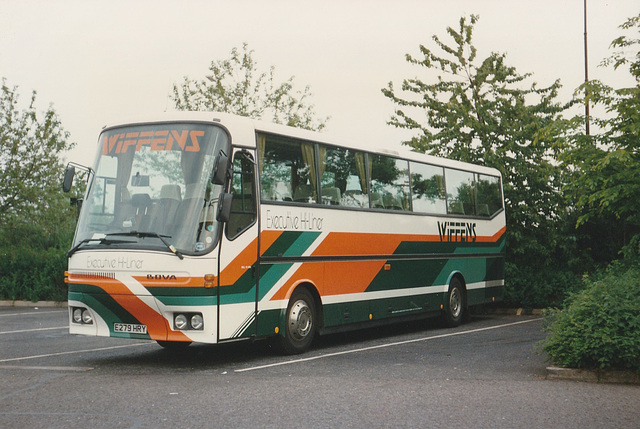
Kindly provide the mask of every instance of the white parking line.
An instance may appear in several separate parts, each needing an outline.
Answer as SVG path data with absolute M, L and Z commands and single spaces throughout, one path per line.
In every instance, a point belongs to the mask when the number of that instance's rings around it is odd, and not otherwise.
M 536 318 L 499 325 L 456 332 L 402 341 L 350 350 L 332 353 L 311 357 L 280 362 L 235 370 L 234 372 L 239 373 L 275 367 L 305 362 L 338 356 L 373 350 L 425 341 L 475 333 L 485 331 L 513 326 L 536 321 L 541 320 L 541 318 Z
M 62 352 L 28 356 L 18 357 L 16 358 L 0 359 L 0 363 L 12 362 L 19 361 L 41 358 L 84 353 L 117 349 L 147 345 L 156 344 L 153 342 L 144 342 L 142 343 L 136 343 L 124 345 L 107 347 L 89 349 L 79 350 L 74 350 Z
M 42 311 L 36 310 L 28 311 L 17 313 L 0 313 L 0 317 L 20 316 L 29 315 L 37 315 L 55 313 L 66 313 L 69 311 L 66 309 L 62 309 L 58 310 Z
M 85 372 L 95 369 L 92 367 L 71 367 L 49 366 L 30 366 L 8 365 L 0 365 L 0 370 L 3 369 L 16 370 L 14 369 L 27 370 L 42 370 L 46 371 L 77 372 Z
M 58 330 L 67 329 L 70 327 L 67 325 L 65 326 L 59 327 L 39 328 L 29 329 L 10 331 L 6 331 L 0 332 L 0 335 L 7 334 L 23 333 L 30 332 L 44 331 L 51 330 Z

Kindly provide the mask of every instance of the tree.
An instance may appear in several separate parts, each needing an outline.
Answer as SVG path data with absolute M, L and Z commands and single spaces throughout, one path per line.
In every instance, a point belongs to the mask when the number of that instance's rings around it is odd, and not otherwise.
M 560 84 L 558 80 L 548 87 L 538 87 L 537 83 L 525 84 L 532 74 L 519 74 L 514 67 L 507 65 L 505 54 L 492 53 L 482 61 L 478 57 L 478 52 L 472 41 L 474 26 L 478 21 L 478 15 L 460 18 L 458 29 L 447 27 L 448 43 L 437 36 L 432 36 L 436 50 L 420 44 L 420 57 L 406 54 L 406 60 L 424 71 L 427 81 L 417 77 L 403 81 L 399 92 L 391 81 L 381 92 L 398 106 L 389 123 L 394 126 L 415 131 L 416 135 L 405 143 L 418 151 L 498 168 L 503 175 L 507 220 L 507 266 L 518 273 L 510 277 L 511 284 L 521 282 L 516 287 L 526 288 L 543 266 L 556 263 L 565 241 L 558 233 L 558 223 L 563 221 L 566 213 L 564 200 L 560 192 L 563 182 L 563 173 L 556 162 L 564 127 L 561 115 L 569 105 L 556 101 Z
M 16 87 L 11 88 L 6 85 L 6 80 L 2 78 L 2 91 L 0 95 L 0 223 L 6 224 L 10 218 L 36 218 L 40 221 L 45 221 L 43 214 L 58 211 L 62 200 L 68 206 L 59 189 L 64 166 L 60 158 L 61 153 L 72 148 L 73 144 L 68 141 L 70 134 L 63 129 L 55 111 L 51 106 L 45 111 L 43 117 L 38 116 L 35 106 L 37 92 L 33 92 L 28 107 L 21 111 L 18 107 L 19 97 Z M 55 223 L 57 215 L 46 219 L 46 222 Z
M 625 242 L 629 242 L 633 234 L 626 231 L 637 232 L 640 225 L 640 137 L 640 39 L 621 36 L 610 43 L 613 49 L 622 49 L 603 61 L 603 66 L 612 66 L 616 69 L 625 66 L 636 81 L 636 85 L 631 87 L 615 89 L 599 81 L 591 81 L 586 83 L 591 103 L 604 106 L 608 117 L 594 119 L 601 132 L 592 136 L 585 136 L 578 129 L 570 138 L 573 148 L 563 158 L 567 166 L 574 171 L 573 179 L 567 187 L 567 194 L 574 202 L 579 213 L 578 227 L 604 218 L 622 224 L 621 231 L 626 235 Z M 640 14 L 624 22 L 619 28 L 640 34 Z M 577 118 L 576 123 L 583 119 Z
M 0 298 L 17 299 L 64 299 L 67 290 L 62 278 L 66 265 L 66 252 L 70 244 L 75 222 L 75 211 L 70 207 L 68 198 L 63 195 L 60 187 L 64 166 L 60 157 L 63 152 L 72 148 L 73 144 L 69 142 L 69 134 L 63 129 L 55 111 L 51 105 L 41 117 L 36 111 L 36 93 L 33 91 L 28 108 L 20 110 L 17 87 L 8 87 L 4 78 L 0 95 L 0 272 L 4 273 L 0 278 Z
M 181 85 L 174 84 L 172 98 L 178 110 L 218 111 L 232 113 L 247 117 L 269 119 L 276 123 L 313 130 L 321 130 L 326 124 L 328 118 L 317 118 L 313 106 L 309 101 L 312 95 L 308 85 L 302 90 L 295 90 L 293 76 L 283 82 L 276 82 L 275 67 L 271 66 L 268 72 L 260 72 L 257 63 L 253 57 L 254 52 L 244 43 L 241 51 L 234 47 L 228 59 L 212 61 L 209 70 L 211 74 L 200 80 L 193 80 L 185 76 Z

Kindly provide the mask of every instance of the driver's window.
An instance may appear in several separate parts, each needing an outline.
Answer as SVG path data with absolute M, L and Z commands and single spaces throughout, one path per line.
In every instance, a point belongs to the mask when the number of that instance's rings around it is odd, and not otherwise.
M 254 171 L 255 163 L 251 154 L 245 151 L 240 151 L 235 153 L 233 161 L 233 171 L 231 191 L 233 196 L 231 214 L 226 230 L 227 238 L 231 240 L 238 236 L 256 222 L 256 207 Z

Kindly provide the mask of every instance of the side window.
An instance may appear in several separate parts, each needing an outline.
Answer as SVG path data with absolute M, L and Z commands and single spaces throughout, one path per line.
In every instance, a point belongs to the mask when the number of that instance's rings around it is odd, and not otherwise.
M 410 163 L 411 175 L 412 205 L 414 212 L 441 214 L 446 214 L 446 195 L 444 183 L 444 169 L 440 167 L 413 162 Z
M 293 201 L 303 203 L 318 203 L 317 192 L 317 177 L 315 169 L 315 149 L 312 143 L 304 142 L 267 135 L 258 135 L 259 165 L 260 171 L 261 199 L 269 201 Z
M 369 208 L 369 200 L 366 176 L 365 158 L 363 153 L 348 149 L 319 146 L 319 160 L 321 179 L 321 200 L 324 205 L 337 205 L 350 207 Z
M 448 214 L 459 215 L 475 215 L 475 188 L 474 173 L 451 169 L 445 169 L 445 176 L 448 205 Z
M 233 170 L 231 192 L 233 196 L 231 214 L 229 221 L 227 224 L 226 234 L 229 239 L 235 238 L 254 223 L 256 219 L 256 205 L 254 175 L 254 164 L 252 156 L 247 152 L 236 152 L 233 161 Z
M 393 158 L 381 155 L 370 155 L 371 183 L 371 208 L 382 208 L 392 210 L 410 210 L 409 193 L 408 161 Z
M 502 209 L 502 198 L 499 177 L 483 175 L 478 174 L 477 177 L 477 215 L 483 217 L 490 217 L 501 209 Z

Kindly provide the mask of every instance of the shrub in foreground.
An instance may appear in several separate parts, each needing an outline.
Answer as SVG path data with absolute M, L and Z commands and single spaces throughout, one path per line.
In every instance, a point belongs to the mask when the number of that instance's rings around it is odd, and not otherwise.
M 547 327 L 548 337 L 542 343 L 542 349 L 548 353 L 552 362 L 561 366 L 575 368 L 625 369 L 640 371 L 640 270 L 636 268 L 625 268 L 618 264 L 595 278 L 584 278 L 585 288 L 581 291 L 572 295 L 564 310 L 549 310 L 547 317 Z

